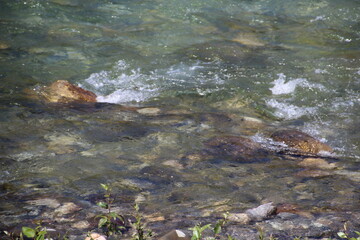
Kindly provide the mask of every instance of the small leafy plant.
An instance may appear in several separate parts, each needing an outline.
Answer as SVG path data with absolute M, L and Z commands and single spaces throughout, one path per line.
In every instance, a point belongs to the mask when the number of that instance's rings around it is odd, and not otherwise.
M 22 234 L 27 237 L 36 240 L 44 240 L 45 238 L 48 234 L 47 229 L 41 225 L 41 221 L 36 224 L 39 225 L 35 228 L 26 227 L 22 227 Z M 22 239 L 22 235 L 20 235 L 20 239 Z
M 105 201 L 101 201 L 96 204 L 99 206 L 107 210 L 106 214 L 97 215 L 96 218 L 99 218 L 98 227 L 104 230 L 105 234 L 109 236 L 116 234 L 122 234 L 122 231 L 126 228 L 124 227 L 125 221 L 124 217 L 116 213 L 111 211 L 111 206 L 114 200 L 111 195 L 111 189 L 109 185 L 105 184 L 101 184 L 101 187 L 105 190 L 105 194 L 104 195 Z
M 347 233 L 346 235 L 346 231 L 348 230 L 347 228 L 347 224 L 344 224 L 344 232 L 338 232 L 337 234 L 340 238 L 344 239 L 353 240 L 360 240 L 360 232 L 356 231 L 353 231 L 359 236 L 357 237 L 349 237 Z
M 208 225 L 201 226 L 201 224 L 197 224 L 192 228 L 189 229 L 193 232 L 191 240 L 201 240 L 202 238 L 202 233 L 207 229 L 211 227 L 211 224 L 206 224 Z M 212 230 L 213 230 L 213 237 L 209 239 L 218 239 L 220 234 L 222 230 L 222 227 L 226 224 L 228 216 L 228 213 L 224 213 L 226 214 L 223 214 L 224 218 L 218 221 L 217 222 Z M 227 238 L 229 240 L 235 240 L 234 238 L 228 235 Z
M 151 230 L 147 229 L 146 230 L 146 226 L 142 221 L 142 217 L 140 213 L 138 204 L 136 203 L 134 207 L 136 213 L 135 216 L 136 221 L 132 224 L 132 226 L 135 230 L 135 232 L 132 237 L 132 240 L 142 240 L 151 239 L 153 234 Z

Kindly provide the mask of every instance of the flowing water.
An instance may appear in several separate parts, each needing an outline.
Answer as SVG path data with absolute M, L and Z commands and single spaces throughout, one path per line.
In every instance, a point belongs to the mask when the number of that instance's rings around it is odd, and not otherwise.
M 112 183 L 118 198 L 118 204 L 140 202 L 144 211 L 162 215 L 169 222 L 185 218 L 196 219 L 228 211 L 240 211 L 267 201 L 298 204 L 305 209 L 314 208 L 347 211 L 359 211 L 360 131 L 360 2 L 356 0 L 305 0 L 297 1 L 275 0 L 132 0 L 16 0 L 12 1 L 0 0 L 0 183 L 2 227 L 18 225 L 25 219 L 41 218 L 41 209 L 36 213 L 29 211 L 28 201 L 41 198 L 65 198 L 69 201 L 86 201 L 93 205 L 102 193 L 99 183 Z M 278 128 L 295 128 L 311 135 L 332 147 L 336 153 L 328 160 L 338 164 L 339 168 L 322 177 L 302 177 L 298 160 L 274 154 L 263 161 L 241 162 L 216 154 L 206 155 L 206 141 L 215 136 L 245 136 L 271 149 L 268 133 Z M 97 94 L 99 104 L 47 104 L 26 97 L 24 90 L 47 84 L 59 79 L 65 79 Z

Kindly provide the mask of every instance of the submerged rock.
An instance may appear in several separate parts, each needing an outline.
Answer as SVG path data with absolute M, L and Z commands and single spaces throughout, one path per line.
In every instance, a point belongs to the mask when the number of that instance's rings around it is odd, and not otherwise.
M 262 148 L 261 145 L 248 138 L 237 136 L 224 136 L 222 137 L 215 137 L 206 142 L 205 145 L 208 147 L 207 152 L 213 155 L 223 157 L 229 157 L 230 159 L 242 162 L 252 162 L 263 161 L 267 160 L 268 151 Z
M 96 102 L 97 95 L 92 92 L 84 89 L 80 87 L 74 85 L 70 83 L 66 80 L 58 80 L 50 85 L 51 86 L 41 87 L 35 90 L 35 94 L 30 91 L 30 94 L 47 102 L 56 103 L 82 102 Z
M 337 166 L 335 163 L 328 163 L 325 159 L 319 158 L 305 158 L 304 160 L 298 163 L 299 166 L 307 168 L 323 169 L 324 170 L 334 169 L 338 167 Z
M 7 44 L 2 42 L 0 42 L 0 50 L 10 49 L 9 48 L 11 47 Z
M 318 153 L 325 152 L 331 152 L 333 151 L 331 147 L 319 141 L 307 134 L 299 131 L 297 130 L 293 130 L 289 129 L 291 130 L 279 130 L 273 133 L 271 136 L 272 139 L 279 142 L 285 143 L 288 147 L 293 148 L 301 153 L 320 154 Z

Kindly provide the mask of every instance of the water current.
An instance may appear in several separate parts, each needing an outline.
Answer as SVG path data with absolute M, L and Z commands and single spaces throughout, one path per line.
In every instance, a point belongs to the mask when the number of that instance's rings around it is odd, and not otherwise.
M 277 203 L 295 203 L 306 209 L 326 209 L 346 211 L 360 211 L 360 151 L 360 2 L 356 0 L 343 1 L 339 0 L 140 0 L 0 0 L 0 202 L 1 228 L 16 226 L 27 220 L 45 217 L 42 210 L 29 208 L 29 201 L 46 198 L 85 202 L 92 206 L 102 195 L 101 183 L 113 184 L 119 206 L 130 206 L 135 201 L 139 202 L 146 213 L 164 216 L 167 222 L 179 222 L 183 217 L 196 220 L 229 211 L 239 211 L 270 201 Z M 207 147 L 204 143 L 215 136 L 243 136 L 253 140 L 268 149 L 273 148 L 268 133 L 281 128 L 298 129 L 333 147 L 334 152 L 328 161 L 338 164 L 339 168 L 320 178 L 298 174 L 304 169 L 297 164 L 300 160 L 275 154 L 259 161 L 241 162 L 224 157 L 220 152 L 207 155 Z M 49 84 L 60 78 L 98 94 L 98 104 L 49 104 L 26 97 L 26 90 Z

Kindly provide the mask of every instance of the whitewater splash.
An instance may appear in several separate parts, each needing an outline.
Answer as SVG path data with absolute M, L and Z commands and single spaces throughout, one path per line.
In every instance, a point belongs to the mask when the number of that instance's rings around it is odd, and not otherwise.
M 221 69 L 214 71 L 214 66 L 210 63 L 196 62 L 191 65 L 182 63 L 162 69 L 156 69 L 152 71 L 144 73 L 141 68 L 133 69 L 129 64 L 120 59 L 111 70 L 91 74 L 80 86 L 90 90 L 97 94 L 99 102 L 117 103 L 142 102 L 166 93 L 171 94 L 180 92 L 192 92 L 201 95 L 205 95 L 225 88 L 223 85 L 230 76 L 226 72 Z
M 268 89 L 272 92 L 272 94 L 279 97 L 266 100 L 266 104 L 270 107 L 275 109 L 275 115 L 278 117 L 289 120 L 299 118 L 305 115 L 315 114 L 317 110 L 317 107 L 310 107 L 298 106 L 292 101 L 297 89 L 299 87 L 306 91 L 312 91 L 315 89 L 325 91 L 326 89 L 323 85 L 319 84 L 310 83 L 307 79 L 303 78 L 299 78 L 287 80 L 285 74 L 281 73 L 276 75 L 279 77 L 270 83 L 274 86 Z

